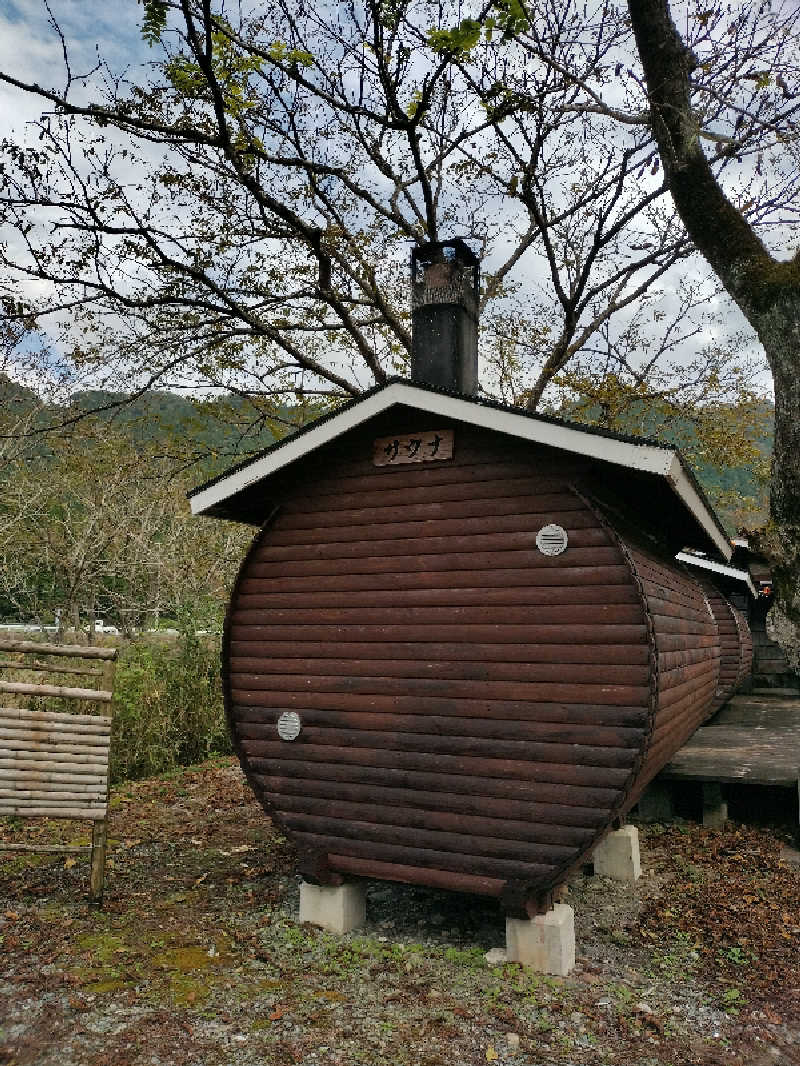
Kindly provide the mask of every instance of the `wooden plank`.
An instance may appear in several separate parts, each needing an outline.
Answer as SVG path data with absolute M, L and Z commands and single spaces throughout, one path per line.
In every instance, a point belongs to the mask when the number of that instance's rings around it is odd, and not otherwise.
M 623 748 L 639 747 L 643 737 L 644 728 L 611 726 L 605 723 L 598 707 L 595 719 L 579 723 L 549 722 L 471 717 L 432 716 L 423 710 L 416 714 L 366 713 L 362 711 L 305 710 L 302 714 L 303 727 L 316 726 L 373 731 L 403 732 L 446 736 L 544 741 Z M 280 710 L 241 709 L 235 720 L 238 735 L 269 735 L 269 731 L 275 732 Z M 258 725 L 264 733 L 247 733 L 246 726 Z
M 301 681 L 277 678 L 272 686 L 265 681 L 263 687 L 241 687 L 246 681 L 236 677 L 231 679 L 230 694 L 233 702 L 239 705 L 291 708 L 328 706 L 333 709 L 407 710 L 410 703 L 424 699 L 431 714 L 443 704 L 433 704 L 432 700 L 446 701 L 451 713 L 466 717 L 479 710 L 483 701 L 524 704 L 528 702 L 593 703 L 599 706 L 647 706 L 650 693 L 648 686 L 580 684 L 546 682 L 516 685 L 510 682 L 469 682 L 461 684 L 453 681 L 440 684 L 432 680 L 400 679 L 390 685 L 388 679 L 381 688 L 374 683 L 336 685 L 337 679 L 331 679 L 320 691 L 313 686 L 314 678 L 308 678 L 305 687 Z
M 649 649 L 645 643 L 590 645 L 573 644 L 513 645 L 484 644 L 469 642 L 426 642 L 423 649 L 420 642 L 395 642 L 386 646 L 385 653 L 373 642 L 346 642 L 336 643 L 304 641 L 291 642 L 271 641 L 267 644 L 237 640 L 230 643 L 227 664 L 229 671 L 260 671 L 270 663 L 317 662 L 326 664 L 326 672 L 333 671 L 329 663 L 374 661 L 394 664 L 398 671 L 413 669 L 418 662 L 426 672 L 437 664 L 445 669 L 451 665 L 468 663 L 475 671 L 486 670 L 488 676 L 502 676 L 494 671 L 550 663 L 596 665 L 646 666 L 649 662 Z M 301 668 L 286 666 L 285 673 L 297 672 Z M 412 667 L 403 665 L 406 660 L 412 660 Z
M 472 854 L 478 860 L 491 857 L 506 860 L 511 850 L 523 865 L 556 865 L 569 860 L 576 854 L 573 846 L 514 840 L 513 849 L 509 849 L 508 841 L 489 836 L 479 836 L 376 822 L 375 820 L 358 821 L 317 815 L 280 812 L 280 822 L 294 831 L 357 839 L 363 842 L 373 841 L 380 844 L 396 844 L 401 846 L 461 854 Z
M 572 567 L 599 567 L 619 565 L 621 556 L 616 547 L 569 548 L 563 556 L 545 556 L 536 549 L 512 549 L 506 550 L 417 553 L 374 555 L 348 559 L 346 570 L 348 574 L 400 573 L 463 570 L 527 569 L 530 581 L 530 569 L 556 571 L 561 584 L 561 573 L 566 564 Z M 332 576 L 343 571 L 340 559 L 309 558 L 265 561 L 254 559 L 248 564 L 248 573 L 254 577 L 286 577 Z
M 251 557 L 251 565 L 272 562 L 288 562 L 312 558 L 318 560 L 360 559 L 375 556 L 391 556 L 399 558 L 415 554 L 445 554 L 475 552 L 498 552 L 535 549 L 538 530 L 534 528 L 521 531 L 493 532 L 478 534 L 419 535 L 408 538 L 379 539 L 376 535 L 364 540 L 349 539 L 310 542 L 296 541 L 286 545 L 276 545 L 271 537 L 260 544 Z M 576 553 L 610 548 L 614 554 L 613 561 L 619 561 L 620 555 L 603 528 L 568 530 L 569 540 L 567 551 L 571 557 Z
M 288 709 L 301 712 L 311 709 L 388 713 L 445 715 L 459 717 L 497 718 L 502 720 L 567 722 L 578 721 L 596 721 L 599 717 L 597 704 L 584 704 L 575 702 L 521 701 L 427 697 L 423 708 L 418 697 L 319 693 L 268 693 L 260 691 L 255 699 L 245 698 L 256 693 L 241 693 L 231 686 L 229 693 L 235 711 L 248 707 L 248 717 L 251 709 L 266 708 Z M 608 725 L 639 726 L 647 719 L 649 702 L 631 706 L 603 705 L 602 721 Z
M 281 641 L 362 642 L 390 643 L 399 642 L 419 642 L 422 655 L 427 640 L 512 644 L 546 643 L 563 644 L 572 641 L 577 644 L 599 644 L 644 643 L 647 638 L 646 625 L 564 625 L 552 624 L 507 625 L 503 624 L 485 625 L 462 624 L 454 626 L 364 625 L 294 625 L 272 626 L 239 624 L 234 613 L 229 629 L 231 638 L 235 641 L 244 640 L 268 645 L 271 640 Z
M 335 761 L 367 767 L 394 767 L 441 772 L 459 776 L 513 778 L 525 781 L 535 777 L 536 781 L 601 788 L 619 788 L 625 784 L 629 776 L 629 768 L 577 764 L 573 762 L 551 763 L 540 761 L 454 755 L 384 748 L 344 747 L 328 744 L 317 745 L 308 743 L 301 745 L 302 750 L 281 741 L 245 739 L 239 741 L 240 749 L 246 756 L 278 760 L 301 757 L 307 766 L 306 775 L 314 779 L 313 763 Z
M 391 844 L 384 844 L 368 840 L 298 831 L 291 833 L 299 847 L 328 854 L 333 853 L 380 861 L 419 866 L 427 865 L 440 871 L 448 870 L 471 875 L 481 875 L 505 879 L 521 878 L 534 882 L 548 883 L 557 867 L 553 865 L 535 864 L 492 857 L 487 857 Z
M 687 744 L 676 753 L 662 773 L 669 779 L 687 779 L 746 783 L 790 787 L 795 786 L 800 776 L 800 726 L 773 728 L 749 725 L 745 727 L 727 726 L 708 726 L 698 730 Z
M 384 805 L 376 801 L 356 802 L 279 793 L 274 798 L 274 809 L 282 819 L 304 814 L 333 821 L 358 822 L 435 831 L 507 842 L 499 849 L 501 853 L 514 851 L 513 843 L 522 842 L 558 847 L 563 853 L 568 849 L 587 846 L 595 836 L 598 830 L 559 824 L 479 816 L 393 805 Z M 421 844 L 423 838 L 419 835 L 416 840 Z
M 32 641 L 16 640 L 0 637 L 0 651 L 41 654 L 89 659 L 113 660 L 117 658 L 118 652 L 116 648 L 75 645 L 61 645 Z
M 368 877 L 382 880 L 421 885 L 469 894 L 496 897 L 500 896 L 506 884 L 505 880 L 462 873 L 458 874 L 453 872 L 387 862 L 382 862 L 330 853 L 327 857 L 330 868 L 339 872 L 360 877 Z
M 287 576 L 277 567 L 275 572 L 263 577 L 254 576 L 248 566 L 248 579 L 257 582 L 260 588 L 270 592 L 363 591 L 406 589 L 504 588 L 529 587 L 533 579 L 539 588 L 550 586 L 562 588 L 610 584 L 631 584 L 631 571 L 627 565 L 622 563 L 609 566 L 565 566 L 561 568 L 540 569 L 534 575 L 528 567 L 481 571 L 470 567 L 440 571 L 404 571 L 400 569 L 373 574 L 336 571 L 328 575 Z
M 325 678 L 337 677 L 350 679 L 353 690 L 362 690 L 367 678 L 376 678 L 375 685 L 389 678 L 432 679 L 439 685 L 447 681 L 475 681 L 484 683 L 561 681 L 564 677 L 564 662 L 502 663 L 464 660 L 455 662 L 426 659 L 351 659 L 343 654 L 341 659 L 267 658 L 254 659 L 230 656 L 230 668 L 240 686 L 273 688 L 273 680 L 278 688 L 297 685 L 291 680 L 296 674 L 308 679 L 309 687 L 317 691 L 324 690 Z M 584 664 L 571 662 L 569 672 L 571 683 L 599 683 L 647 686 L 649 679 L 648 664 L 626 665 L 592 663 Z
M 303 725 L 301 740 L 295 744 L 303 754 L 308 747 L 346 747 L 356 754 L 363 749 L 412 753 L 476 756 L 517 762 L 521 766 L 526 763 L 560 765 L 571 763 L 579 766 L 630 768 L 639 750 L 628 747 L 606 747 L 595 744 L 561 744 L 554 740 L 521 740 L 434 734 L 336 728 Z M 272 742 L 277 735 L 276 727 L 252 723 L 236 723 L 236 731 L 241 744 L 257 741 Z
M 376 469 L 372 463 L 366 464 L 351 451 L 342 451 L 336 454 L 337 443 L 329 444 L 317 460 L 307 459 L 308 472 L 313 476 L 313 484 L 321 496 L 335 495 L 337 490 L 346 491 L 365 492 L 377 486 L 389 485 L 406 488 L 430 481 L 436 486 L 469 481 L 494 481 L 524 477 L 529 480 L 533 488 L 540 492 L 568 491 L 569 483 L 564 473 L 551 469 L 544 473 L 535 467 L 529 457 L 521 454 L 499 453 L 495 450 L 473 449 L 469 452 L 464 452 L 461 440 L 454 458 L 444 466 L 434 465 L 421 472 L 418 468 L 392 466 Z M 364 456 L 372 451 L 373 441 L 366 442 L 361 446 Z M 298 481 L 296 472 L 284 474 L 286 482 Z M 303 484 L 308 484 L 312 478 L 303 478 Z
M 306 512 L 281 510 L 272 527 L 275 535 L 284 538 L 309 530 L 344 529 L 376 525 L 380 527 L 406 523 L 467 523 L 474 518 L 477 522 L 511 517 L 541 525 L 564 522 L 576 529 L 597 524 L 597 519 L 577 496 L 562 493 L 557 496 L 560 505 L 554 508 L 552 496 L 547 499 L 540 493 L 530 491 L 508 495 L 498 492 L 488 496 L 465 496 L 456 500 L 447 500 L 434 495 L 421 502 L 413 503 L 409 501 L 378 506 L 314 510 Z
M 297 782 L 309 787 L 316 781 L 399 788 L 475 797 L 488 797 L 513 800 L 526 804 L 551 804 L 580 807 L 592 806 L 604 814 L 618 803 L 621 797 L 618 783 L 611 784 L 608 780 L 596 785 L 572 784 L 557 780 L 553 781 L 476 776 L 468 772 L 456 773 L 443 772 L 435 760 L 424 770 L 400 766 L 390 760 L 384 760 L 382 765 L 369 766 L 337 757 L 336 753 L 329 752 L 329 759 L 315 759 L 312 767 L 296 753 L 293 759 L 285 747 L 274 755 L 249 756 L 248 765 L 252 773 L 277 776 L 290 776 Z
M 282 513 L 288 514 L 324 512 L 436 502 L 501 498 L 516 495 L 539 495 L 541 509 L 558 511 L 585 510 L 585 504 L 564 484 L 560 491 L 538 492 L 536 478 L 522 468 L 515 470 L 501 464 L 478 464 L 471 466 L 431 469 L 424 471 L 393 471 L 389 477 L 380 472 L 352 478 L 332 478 L 327 482 L 315 478 L 312 492 L 297 493 L 286 497 L 282 503 Z
M 254 773 L 253 777 L 265 792 L 283 796 L 317 797 L 323 801 L 338 801 L 415 808 L 425 811 L 445 811 L 498 819 L 529 820 L 551 825 L 581 827 L 593 831 L 603 824 L 607 813 L 596 807 L 569 806 L 562 803 L 543 803 L 505 797 L 496 797 L 470 792 L 448 792 L 389 786 L 375 782 L 368 783 L 320 778 L 299 780 L 296 776 Z
M 641 606 L 636 604 L 605 605 L 601 604 L 555 605 L 539 610 L 527 605 L 444 607 L 428 606 L 422 607 L 406 606 L 401 610 L 391 607 L 356 607 L 342 606 L 330 608 L 243 608 L 238 601 L 232 615 L 237 625 L 323 625 L 327 624 L 390 625 L 400 621 L 407 626 L 445 626 L 486 624 L 524 625 L 532 622 L 550 625 L 644 625 L 644 613 Z
M 455 588 L 451 587 L 381 590 L 342 589 L 329 591 L 273 592 L 270 581 L 247 578 L 239 584 L 236 595 L 236 609 L 271 608 L 304 608 L 413 607 L 452 607 L 506 605 L 544 606 L 548 607 L 592 604 L 605 605 L 635 604 L 641 607 L 641 599 L 633 584 L 566 586 L 543 586 L 533 585 L 493 588 Z
M 549 699 L 564 702 L 596 703 L 600 705 L 645 705 L 649 695 L 648 678 L 642 677 L 640 685 L 590 682 L 561 683 L 551 679 L 534 682 L 441 679 L 437 677 L 414 678 L 406 677 L 309 675 L 303 677 L 296 675 L 238 675 L 232 679 L 232 690 L 238 702 L 250 703 L 252 694 L 264 692 L 272 694 L 287 692 L 299 695 L 310 693 L 433 697 L 459 699 L 481 698 L 516 701 L 545 701 Z
M 376 518 L 376 511 L 355 511 L 354 515 L 372 518 L 360 524 L 341 518 L 334 522 L 330 516 L 327 524 L 298 526 L 278 518 L 269 535 L 269 544 L 276 547 L 307 546 L 368 539 L 383 541 L 449 536 L 470 537 L 485 535 L 536 534 L 542 526 L 555 523 L 566 525 L 571 543 L 579 544 L 577 537 L 591 538 L 586 543 L 611 544 L 609 534 L 599 526 L 594 515 L 587 510 L 577 511 L 536 513 L 519 506 L 513 507 L 509 505 L 506 513 L 493 513 L 496 508 L 483 506 L 479 513 L 466 517 L 453 516 L 449 510 L 440 509 L 438 517 L 412 520 L 407 514 L 407 508 L 398 507 L 381 510 L 381 516 Z
M 33 684 L 29 683 L 0 681 L 0 692 L 28 695 L 87 700 L 102 702 L 111 702 L 113 694 L 109 691 L 78 688 L 63 686 Z

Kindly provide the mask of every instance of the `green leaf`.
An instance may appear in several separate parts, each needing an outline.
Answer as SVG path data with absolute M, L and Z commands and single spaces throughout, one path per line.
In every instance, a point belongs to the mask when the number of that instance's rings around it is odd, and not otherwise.
M 151 47 L 160 41 L 161 36 L 167 25 L 167 18 L 168 6 L 166 0 L 140 0 L 144 8 L 144 15 L 141 28 L 142 37 Z

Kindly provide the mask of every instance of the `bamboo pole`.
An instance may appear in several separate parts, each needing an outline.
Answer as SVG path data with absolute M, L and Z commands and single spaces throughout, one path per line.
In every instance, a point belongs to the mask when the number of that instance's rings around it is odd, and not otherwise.
M 15 751 L 2 747 L 0 751 L 0 773 L 6 770 L 17 771 L 39 771 L 49 768 L 58 773 L 91 774 L 105 773 L 108 760 L 106 755 L 101 752 L 97 754 L 61 752 L 43 752 Z
M 88 647 L 84 645 L 62 645 L 29 641 L 21 641 L 10 639 L 0 638 L 0 651 L 40 654 L 102 660 L 116 660 L 118 653 L 117 648 L 97 647 Z
M 52 788 L 36 790 L 28 788 L 0 788 L 0 800 L 4 801 L 13 800 L 45 800 L 51 803 L 55 800 L 61 802 L 74 800 L 80 802 L 105 802 L 106 791 L 105 782 L 98 782 L 91 786 L 71 785 L 67 791 Z
M 44 744 L 58 749 L 69 750 L 75 748 L 88 753 L 95 748 L 109 748 L 109 736 L 107 732 L 99 733 L 62 730 L 41 730 L 18 728 L 19 729 L 3 728 L 0 724 L 0 740 L 9 748 L 20 750 L 40 750 Z
M 50 685 L 39 685 L 30 683 L 0 682 L 0 692 L 14 693 L 18 694 L 92 700 L 100 702 L 112 702 L 112 691 L 87 689 Z
M 106 815 L 106 807 L 96 805 L 84 808 L 42 807 L 31 808 L 27 805 L 13 804 L 5 805 L 0 803 L 0 815 L 7 815 L 31 817 L 45 817 L 53 819 L 73 819 L 102 820 Z
M 45 663 L 37 661 L 29 663 L 18 660 L 1 660 L 0 668 L 34 672 L 45 671 L 52 673 L 91 676 L 103 676 L 103 668 L 93 667 L 74 667 L 63 665 Z
M 66 712 L 46 711 L 34 711 L 22 708 L 0 708 L 0 719 L 36 722 L 43 721 L 60 724 L 69 723 L 77 723 L 82 725 L 91 726 L 101 725 L 105 728 L 110 730 L 111 718 L 100 714 L 82 714 Z
M 0 789 L 19 788 L 33 788 L 44 786 L 59 786 L 79 790 L 86 788 L 104 788 L 107 783 L 107 776 L 105 772 L 91 775 L 37 772 L 26 772 L 10 774 L 0 771 Z M 53 788 L 54 792 L 61 789 Z

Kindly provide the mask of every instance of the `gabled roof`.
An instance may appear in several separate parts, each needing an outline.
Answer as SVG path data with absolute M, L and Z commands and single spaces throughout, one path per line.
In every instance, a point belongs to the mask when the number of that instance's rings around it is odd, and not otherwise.
M 748 571 L 721 564 L 710 559 L 687 552 L 681 552 L 675 557 L 678 561 L 721 576 L 744 583 L 754 598 L 758 595 L 750 575 Z
M 399 379 L 394 379 L 374 389 L 189 492 L 192 513 L 236 518 L 235 496 L 394 406 L 406 406 L 548 447 L 665 479 L 671 491 L 726 560 L 730 558 L 732 550 L 728 536 L 694 476 L 675 447 L 640 438 L 626 436 L 530 413 L 490 401 L 463 397 Z

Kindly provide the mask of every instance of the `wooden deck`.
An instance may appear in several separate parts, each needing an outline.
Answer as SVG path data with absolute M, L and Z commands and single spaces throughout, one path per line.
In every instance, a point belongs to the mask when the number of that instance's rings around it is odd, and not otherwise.
M 703 782 L 736 783 L 796 787 L 800 778 L 800 694 L 791 694 L 790 690 L 780 689 L 769 693 L 761 691 L 735 697 L 719 711 L 709 723 L 698 730 L 661 773 L 660 778 L 667 780 L 693 780 Z

